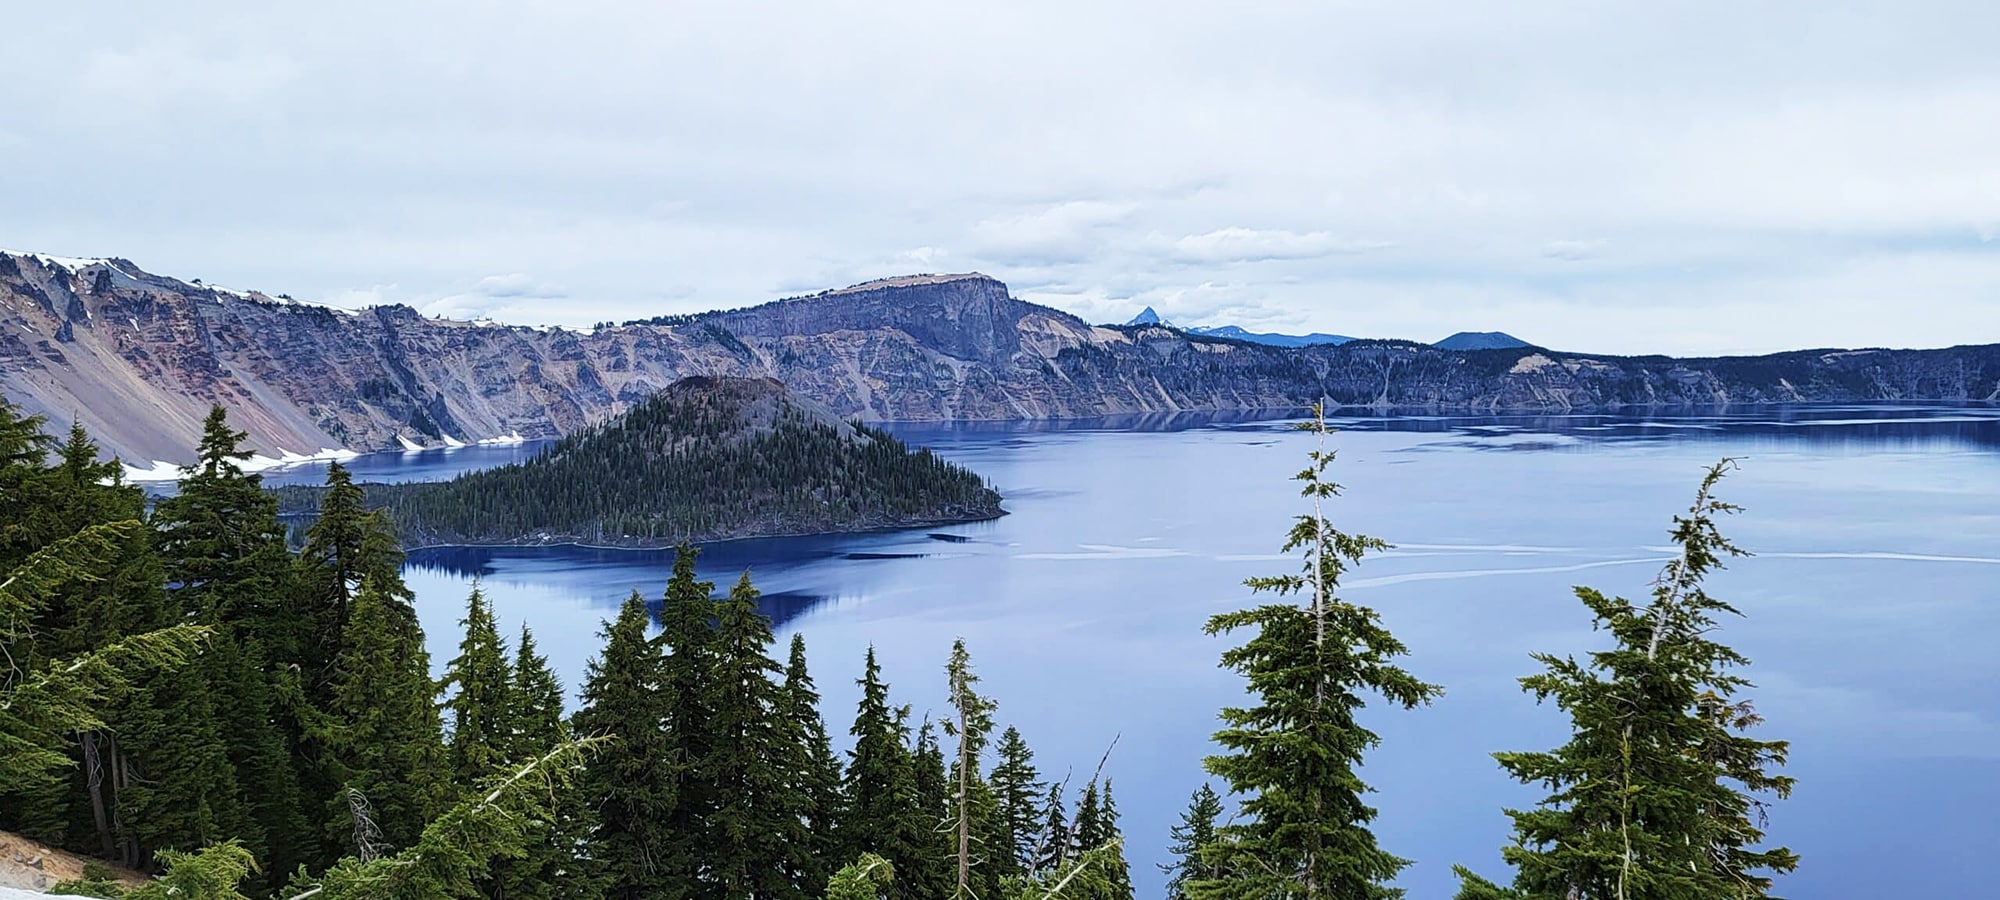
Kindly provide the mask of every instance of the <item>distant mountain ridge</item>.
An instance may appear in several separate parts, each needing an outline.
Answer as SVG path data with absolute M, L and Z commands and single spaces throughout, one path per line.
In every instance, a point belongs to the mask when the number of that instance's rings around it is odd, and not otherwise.
M 255 451 L 273 457 L 332 448 L 362 451 L 504 439 L 558 437 L 607 420 L 689 375 L 770 377 L 839 415 L 871 421 L 1069 418 L 1190 410 L 1293 409 L 1324 398 L 1335 404 L 1437 410 L 1576 410 L 1827 401 L 2000 400 L 2000 345 L 1928 350 L 1814 350 L 1745 358 L 1614 357 L 1533 349 L 1454 350 L 1406 341 L 1366 340 L 1293 348 L 1194 334 L 1160 324 L 1094 326 L 1068 313 L 1012 298 L 1001 281 L 975 273 L 894 278 L 735 310 L 581 332 L 428 318 L 401 304 L 350 312 L 152 275 L 126 260 L 0 254 L 0 389 L 10 401 L 60 422 L 76 417 L 111 451 L 134 463 L 188 461 L 209 404 L 222 402 Z

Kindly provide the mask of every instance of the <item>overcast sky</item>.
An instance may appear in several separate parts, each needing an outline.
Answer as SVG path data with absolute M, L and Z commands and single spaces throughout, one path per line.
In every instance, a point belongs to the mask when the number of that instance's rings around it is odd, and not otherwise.
M 1016 295 L 1102 321 L 1123 321 L 1148 304 L 1176 322 L 1434 340 L 1456 330 L 1502 330 L 1560 349 L 1697 354 L 1828 346 L 1939 346 L 2000 338 L 2000 3 L 1433 3 L 1063 2 L 344 3 L 30 4 L 0 18 L 0 247 L 76 256 L 124 256 L 157 273 L 349 306 L 395 301 L 450 315 L 567 325 L 752 303 L 898 273 L 979 270 L 1007 280 Z

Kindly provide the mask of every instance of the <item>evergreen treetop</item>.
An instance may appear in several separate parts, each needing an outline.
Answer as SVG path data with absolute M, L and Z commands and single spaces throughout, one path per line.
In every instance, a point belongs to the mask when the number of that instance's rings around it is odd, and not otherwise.
M 1210 875 L 1184 883 L 1186 892 L 1197 900 L 1237 900 L 1282 898 L 1359 900 L 1400 895 L 1385 885 L 1409 862 L 1379 848 L 1368 826 L 1377 812 L 1362 800 L 1367 789 L 1355 768 L 1379 739 L 1355 719 L 1369 692 L 1405 709 L 1425 704 L 1441 692 L 1393 663 L 1407 651 L 1370 608 L 1343 601 L 1335 594 L 1341 575 L 1367 553 L 1387 547 L 1381 540 L 1338 530 L 1324 517 L 1324 503 L 1338 494 L 1339 486 L 1323 477 L 1335 454 L 1324 445 L 1328 431 L 1322 411 L 1315 407 L 1313 420 L 1300 427 L 1318 436 L 1307 467 L 1296 476 L 1312 510 L 1298 517 L 1282 551 L 1304 551 L 1304 574 L 1251 578 L 1245 583 L 1256 593 L 1304 596 L 1304 605 L 1279 601 L 1213 616 L 1205 628 L 1211 635 L 1251 630 L 1249 640 L 1222 653 L 1222 664 L 1246 677 L 1254 705 L 1222 709 L 1225 727 L 1213 736 L 1224 752 L 1207 758 L 1205 767 L 1241 796 L 1239 820 L 1218 829 L 1218 839 L 1204 859 Z
M 1554 791 L 1532 810 L 1508 811 L 1516 833 L 1503 855 L 1516 872 L 1511 888 L 1502 888 L 1461 868 L 1463 898 L 1623 898 L 1629 900 L 1767 897 L 1772 874 L 1796 869 L 1799 856 L 1785 847 L 1762 848 L 1765 796 L 1788 797 L 1794 780 L 1771 771 L 1787 761 L 1788 742 L 1754 740 L 1741 732 L 1762 722 L 1751 703 L 1736 696 L 1751 683 L 1734 671 L 1748 664 L 1746 657 L 1714 640 L 1722 615 L 1740 615 L 1733 606 L 1708 594 L 1703 582 L 1726 558 L 1747 555 L 1721 535 L 1715 520 L 1741 509 L 1714 497 L 1714 488 L 1736 463 L 1727 458 L 1708 469 L 1687 515 L 1674 517 L 1673 540 L 1679 552 L 1654 582 L 1651 603 L 1642 606 L 1583 587 L 1575 589 L 1599 630 L 1609 633 L 1613 647 L 1588 654 L 1587 662 L 1552 654 L 1535 655 L 1546 671 L 1521 679 L 1524 689 L 1571 716 L 1571 741 L 1553 751 L 1496 753 L 1500 765 L 1522 783 L 1546 785 Z

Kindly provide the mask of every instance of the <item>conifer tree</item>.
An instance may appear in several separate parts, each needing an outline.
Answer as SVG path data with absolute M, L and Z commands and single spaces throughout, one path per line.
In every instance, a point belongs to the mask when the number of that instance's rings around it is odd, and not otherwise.
M 588 823 L 586 802 L 578 792 L 565 792 L 541 810 L 545 816 L 527 824 L 528 839 L 519 858 L 500 859 L 492 866 L 492 895 L 507 900 L 550 900 L 586 897 L 592 884 L 585 874 L 582 856 Z M 532 760 L 571 739 L 563 715 L 563 687 L 537 648 L 530 628 L 524 622 L 511 671 L 512 730 L 505 752 L 510 765 Z
M 0 656 L 0 797 L 10 809 L 24 797 L 43 795 L 72 763 L 68 743 L 70 735 L 104 729 L 102 711 L 107 697 L 123 686 L 130 672 L 143 668 L 176 667 L 184 664 L 205 632 L 197 627 L 182 626 L 131 636 L 77 655 L 30 667 L 22 663 L 35 657 L 32 621 L 51 601 L 83 584 L 100 581 L 139 522 L 97 524 L 36 550 L 0 578 L 0 647 L 8 651 Z M 0 461 L 0 468 L 17 464 Z
M 395 657 L 383 662 L 401 667 L 409 663 L 407 649 L 413 642 L 421 653 L 422 634 L 413 610 L 414 597 L 399 574 L 403 555 L 385 512 L 364 509 L 362 490 L 353 484 L 345 466 L 331 462 L 318 516 L 307 533 L 302 553 L 295 561 L 295 590 L 284 601 L 286 618 L 303 623 L 296 666 L 303 697 L 299 715 L 305 724 L 293 750 L 303 800 L 332 812 L 330 837 L 314 867 L 330 865 L 353 840 L 352 830 L 341 823 L 353 817 L 354 799 L 349 795 L 330 742 L 341 740 L 338 723 L 323 712 L 334 706 L 340 656 L 356 647 L 346 636 L 359 590 L 366 581 L 379 593 L 375 639 L 389 639 L 397 649 Z M 394 802 L 395 841 L 414 841 L 417 831 L 439 810 L 442 796 L 416 806 Z M 415 719 L 410 726 L 419 729 L 436 719 L 432 716 Z M 394 691 L 408 688 L 408 678 L 393 678 Z M 422 675 L 428 688 L 428 657 L 425 653 Z M 438 773 L 408 777 L 426 781 Z M 409 781 L 398 774 L 396 784 Z
M 1741 613 L 1705 592 L 1704 578 L 1730 557 L 1747 555 L 1721 535 L 1715 519 L 1740 510 L 1712 493 L 1735 462 L 1727 458 L 1708 470 L 1687 515 L 1674 518 L 1673 539 L 1680 551 L 1654 583 L 1652 602 L 1644 607 L 1579 586 L 1575 593 L 1615 644 L 1581 662 L 1572 657 L 1536 654 L 1545 671 L 1522 679 L 1523 688 L 1569 714 L 1574 732 L 1569 742 L 1553 751 L 1495 753 L 1502 767 L 1522 783 L 1547 785 L 1554 791 L 1534 809 L 1508 812 L 1514 823 L 1514 843 L 1502 852 L 1516 874 L 1508 890 L 1461 869 L 1463 899 L 1623 898 L 1629 900 L 1767 897 L 1775 874 L 1796 869 L 1798 856 L 1785 847 L 1761 849 L 1765 796 L 1788 797 L 1794 780 L 1771 772 L 1786 761 L 1788 742 L 1755 740 L 1741 733 L 1762 721 L 1750 703 L 1736 696 L 1751 683 L 1731 671 L 1749 664 L 1745 657 L 1713 639 L 1721 616 Z
M 792 880 L 805 868 L 807 800 L 788 767 L 802 762 L 799 746 L 778 723 L 782 689 L 775 677 L 781 668 L 766 654 L 773 637 L 768 619 L 757 610 L 758 593 L 745 572 L 720 608 L 714 643 L 715 666 L 709 683 L 712 745 L 699 780 L 712 787 L 713 805 L 708 824 L 715 838 L 703 861 L 723 900 L 803 900 L 813 886 Z
M 506 760 L 513 733 L 511 682 L 507 651 L 482 590 L 476 584 L 467 600 L 467 613 L 461 623 L 465 630 L 458 656 L 448 664 L 441 685 L 452 694 L 444 705 L 450 717 L 448 756 L 454 784 L 470 788 L 499 770 Z
M 832 875 L 841 851 L 838 823 L 845 817 L 841 785 L 844 772 L 833 750 L 819 707 L 820 698 L 807 667 L 804 636 L 795 632 L 791 639 L 784 683 L 780 695 L 779 721 L 797 757 L 792 767 L 795 788 L 805 799 L 806 848 L 801 867 L 794 880 L 803 885 L 824 884 Z
M 1071 844 L 1070 857 L 1076 857 L 1107 842 L 1109 838 L 1103 818 L 1098 785 L 1094 780 L 1086 785 L 1078 801 L 1074 819 L 1069 829 Z
M 340 633 L 346 627 L 355 595 L 364 580 L 372 580 L 377 590 L 398 606 L 387 607 L 390 611 L 405 610 L 414 597 L 401 579 L 400 568 L 404 555 L 384 511 L 367 511 L 362 489 L 354 484 L 347 469 L 337 461 L 330 464 L 318 516 L 308 531 L 298 562 L 300 589 L 296 612 L 311 625 L 300 663 L 309 675 L 310 694 L 317 699 L 327 693 L 334 657 L 345 647 Z
M 955 849 L 954 829 L 951 822 L 952 798 L 951 781 L 944 754 L 932 722 L 926 717 L 915 731 L 915 743 L 911 751 L 911 780 L 915 804 L 908 811 L 904 826 L 917 850 L 915 858 L 907 863 L 898 861 L 898 871 L 908 873 L 901 881 L 919 898 L 949 898 L 954 892 L 953 864 Z
M 246 836 L 245 848 L 264 863 L 263 873 L 286 872 L 317 856 L 321 831 L 308 814 L 298 779 L 308 711 L 296 667 L 305 642 L 306 624 L 286 612 L 284 599 L 295 589 L 292 565 L 274 498 L 262 490 L 259 476 L 245 473 L 239 463 L 252 454 L 241 446 L 246 436 L 229 427 L 224 410 L 217 405 L 209 413 L 195 463 L 183 470 L 176 496 L 158 502 L 153 516 L 156 544 L 170 583 L 178 584 L 174 599 L 194 620 L 215 627 L 207 650 L 194 663 L 206 678 L 242 798 L 262 832 L 262 845 Z
M 936 819 L 922 823 L 911 753 L 904 742 L 906 709 L 898 710 L 889 706 L 888 685 L 883 680 L 873 647 L 866 652 L 863 677 L 856 681 L 863 691 L 850 732 L 854 739 L 845 776 L 846 815 L 840 823 L 842 858 L 856 858 L 871 852 L 888 860 L 899 874 L 893 890 L 898 900 L 944 900 L 942 893 L 922 893 L 936 884 L 917 880 L 914 875 L 926 867 L 923 858 L 927 842 L 935 840 Z
M 1048 796 L 1043 804 L 1043 824 L 1037 838 L 1032 875 L 1047 877 L 1062 870 L 1070 860 L 1071 835 L 1066 807 L 1065 792 L 1067 780 L 1050 783 Z
M 571 722 L 577 735 L 610 738 L 585 764 L 581 792 L 595 817 L 587 848 L 592 872 L 608 900 L 641 900 L 668 895 L 666 874 L 657 865 L 670 848 L 666 817 L 674 807 L 674 780 L 664 727 L 669 702 L 661 685 L 660 647 L 648 635 L 651 614 L 643 597 L 635 590 L 614 621 L 604 625 L 605 649 L 587 665 L 581 707 Z
M 996 802 L 994 835 L 996 844 L 988 848 L 987 856 L 1000 877 L 1025 876 L 1035 869 L 1034 851 L 1043 813 L 1041 802 L 1046 785 L 1038 780 L 1039 774 L 1033 763 L 1033 753 L 1017 729 L 1010 725 L 1002 733 L 995 746 L 998 761 L 987 779 Z
M 1170 877 L 1167 886 L 1167 900 L 1186 900 L 1185 883 L 1190 880 L 1205 877 L 1208 870 L 1202 860 L 1216 840 L 1216 829 L 1223 809 L 1220 798 L 1208 784 L 1204 783 L 1190 798 L 1189 807 L 1183 812 L 1180 822 L 1170 829 L 1171 842 L 1169 849 L 1173 861 L 1158 867 Z
M 695 566 L 698 549 L 684 543 L 678 549 L 660 615 L 662 631 L 658 638 L 663 648 L 659 685 L 668 705 L 665 714 L 665 752 L 673 771 L 673 805 L 666 814 L 665 831 L 669 842 L 653 864 L 666 878 L 666 889 L 677 896 L 714 900 L 713 881 L 703 880 L 703 856 L 717 845 L 709 820 L 716 801 L 715 770 L 706 762 L 715 749 L 712 677 L 716 667 L 714 583 L 697 580 Z
M 336 857 L 361 852 L 366 829 L 357 827 L 357 804 L 364 803 L 383 845 L 371 849 L 401 849 L 413 845 L 428 822 L 450 805 L 453 794 L 422 631 L 411 631 L 398 602 L 369 576 L 355 594 L 335 664 L 332 707 L 327 711 L 334 725 L 328 738 L 329 768 L 337 786 L 336 795 L 325 801 L 329 845 L 338 848 Z
M 1119 815 L 1114 797 L 1112 781 L 1107 778 L 1102 791 L 1099 819 L 1099 837 L 1097 847 L 1109 848 L 1113 851 L 1105 856 L 1104 872 L 1107 885 L 1106 900 L 1132 900 L 1133 894 L 1129 864 L 1123 853 L 1124 839 L 1119 823 Z
M 974 836 L 984 837 L 990 822 L 991 797 L 978 775 L 981 759 L 993 725 L 994 702 L 976 692 L 978 677 L 972 668 L 964 639 L 955 640 L 946 668 L 950 701 L 957 718 L 945 721 L 943 729 L 947 736 L 956 737 L 958 745 L 951 775 L 951 822 L 954 832 L 955 885 L 953 894 L 954 900 L 967 900 L 979 892 L 973 890 Z M 994 868 L 988 865 L 985 874 L 993 874 Z
M 1304 574 L 1250 579 L 1246 584 L 1257 593 L 1304 594 L 1305 605 L 1279 601 L 1212 617 L 1205 628 L 1210 635 L 1252 630 L 1249 641 L 1223 652 L 1222 663 L 1247 677 L 1255 705 L 1223 709 L 1224 728 L 1213 736 L 1226 752 L 1208 758 L 1205 766 L 1241 796 L 1241 820 L 1221 828 L 1212 852 L 1212 875 L 1185 883 L 1187 894 L 1200 900 L 1394 897 L 1398 892 L 1385 886 L 1408 862 L 1379 848 L 1368 826 L 1377 812 L 1362 801 L 1366 788 L 1355 769 L 1379 739 L 1355 719 L 1367 692 L 1407 709 L 1429 702 L 1441 689 L 1418 680 L 1393 662 L 1407 649 L 1386 630 L 1373 610 L 1336 597 L 1340 575 L 1369 552 L 1387 547 L 1381 540 L 1337 530 L 1324 518 L 1323 504 L 1340 489 L 1322 476 L 1335 455 L 1325 448 L 1326 423 L 1317 407 L 1312 421 L 1301 427 L 1319 435 L 1308 466 L 1298 476 L 1312 511 L 1299 517 L 1282 550 L 1305 552 Z

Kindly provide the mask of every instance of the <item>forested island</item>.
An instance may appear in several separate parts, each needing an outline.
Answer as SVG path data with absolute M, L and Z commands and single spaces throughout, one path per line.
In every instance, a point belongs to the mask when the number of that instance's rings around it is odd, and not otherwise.
M 877 429 L 844 421 L 823 407 L 793 394 L 774 379 L 692 377 L 681 380 L 603 425 L 576 432 L 527 462 L 462 475 L 444 483 L 363 484 L 366 507 L 390 510 L 405 545 L 577 543 L 623 547 L 660 547 L 690 541 L 927 526 L 991 519 L 1002 515 L 1000 496 L 977 475 Z M 327 488 L 290 486 L 277 489 L 282 515 L 297 518 L 316 514 Z

